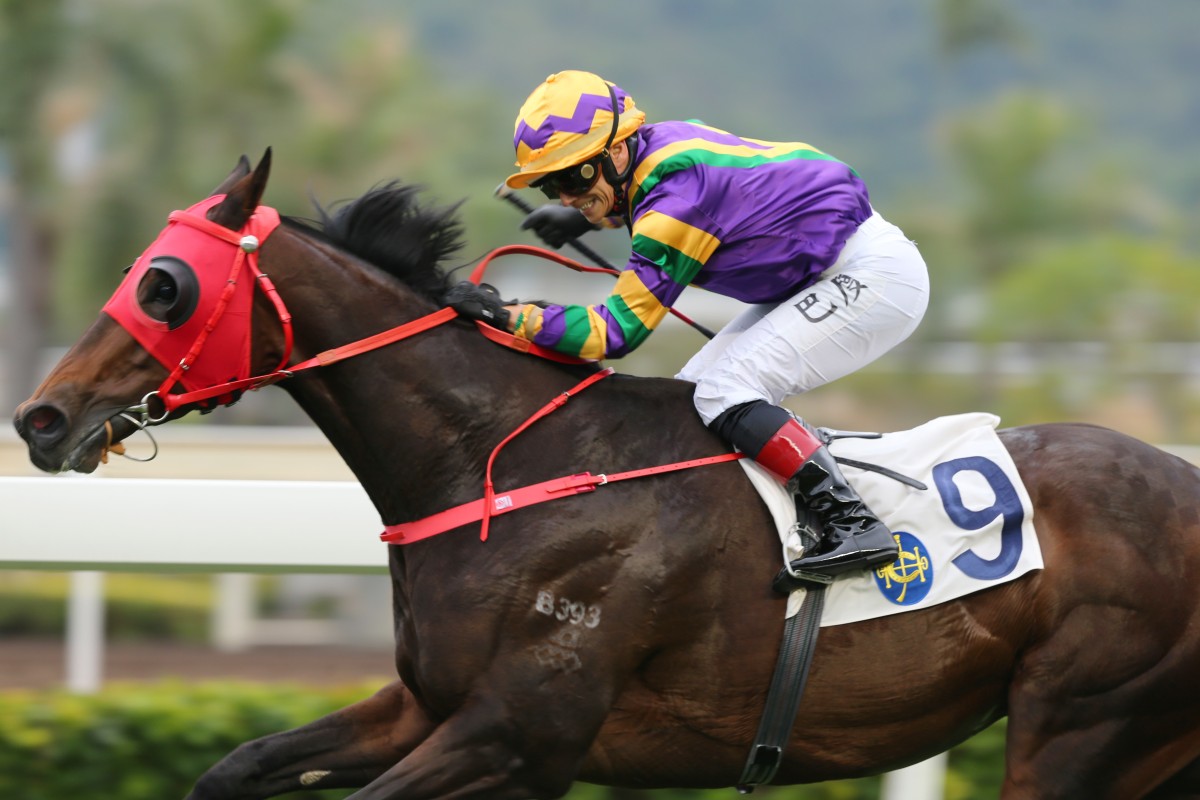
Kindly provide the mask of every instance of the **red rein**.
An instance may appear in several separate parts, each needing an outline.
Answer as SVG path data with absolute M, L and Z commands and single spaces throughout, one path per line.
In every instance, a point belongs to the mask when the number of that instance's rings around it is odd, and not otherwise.
M 258 269 L 258 249 L 279 225 L 279 214 L 272 208 L 260 205 L 242 230 L 235 232 L 207 219 L 206 212 L 224 198 L 217 195 L 186 210 L 171 213 L 168 225 L 139 259 L 103 309 L 169 370 L 169 375 L 157 392 L 167 411 L 216 398 L 218 403 L 231 403 L 237 391 L 258 389 L 307 369 L 327 365 L 406 339 L 457 318 L 455 310 L 446 308 L 375 335 L 321 353 L 302 362 L 286 367 L 293 344 L 291 315 L 268 277 Z M 566 404 L 570 398 L 614 372 L 606 368 L 590 376 L 543 407 L 496 446 L 487 461 L 483 498 L 416 521 L 387 526 L 380 539 L 390 544 L 409 544 L 473 522 L 481 522 L 480 539 L 486 541 L 491 517 L 531 505 L 596 490 L 600 486 L 630 479 L 737 460 L 742 454 L 732 453 L 608 475 L 580 473 L 497 494 L 490 475 L 499 450 L 537 421 Z M 220 262 L 231 256 L 232 263 L 214 301 L 217 285 L 201 285 L 201 304 L 193 318 L 175 329 L 148 317 L 138 306 L 137 287 L 158 256 L 175 256 L 202 268 L 196 270 L 199 280 L 211 284 L 220 277 Z M 277 369 L 263 375 L 249 376 L 250 308 L 254 284 L 270 297 L 285 335 L 285 352 Z M 544 248 L 512 244 L 492 251 L 479 263 L 469 278 L 478 285 L 491 261 L 500 256 L 520 254 L 542 258 L 581 272 L 615 272 L 608 268 L 588 267 Z M 541 347 L 477 321 L 478 330 L 490 340 L 515 350 L 562 363 L 580 364 L 589 362 Z M 239 330 L 217 324 L 236 317 L 246 321 Z M 209 352 L 226 359 L 203 358 L 204 345 L 219 344 Z M 253 281 L 239 282 L 242 271 L 248 269 Z M 184 384 L 185 393 L 169 394 L 177 383 Z

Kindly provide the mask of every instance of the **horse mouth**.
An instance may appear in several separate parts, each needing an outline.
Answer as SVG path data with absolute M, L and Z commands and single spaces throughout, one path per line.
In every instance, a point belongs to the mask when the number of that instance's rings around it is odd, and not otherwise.
M 100 464 L 106 462 L 109 451 L 124 438 L 136 430 L 138 427 L 120 414 L 106 420 L 81 437 L 77 442 L 62 454 L 63 447 L 47 450 L 39 449 L 33 441 L 28 442 L 30 459 L 34 466 L 45 472 L 56 474 L 73 471 L 86 474 L 94 472 Z
M 75 471 L 82 473 L 93 473 L 101 462 L 107 436 L 102 426 L 83 438 L 63 456 L 55 451 L 48 452 L 40 450 L 32 443 L 28 444 L 31 462 L 40 470 L 54 474 Z
M 85 474 L 94 472 L 104 459 L 108 436 L 102 427 L 87 437 L 70 453 L 62 465 L 62 471 L 72 470 Z

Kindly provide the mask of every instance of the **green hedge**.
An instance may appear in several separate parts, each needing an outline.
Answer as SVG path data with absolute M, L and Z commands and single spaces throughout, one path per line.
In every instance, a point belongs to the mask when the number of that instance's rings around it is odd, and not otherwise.
M 184 684 L 174 682 L 149 685 L 116 685 L 95 696 L 76 696 L 60 692 L 0 692 L 0 797 L 27 800 L 159 800 L 184 797 L 200 774 L 243 741 L 301 725 L 372 694 L 380 684 L 331 690 L 297 686 L 230 683 Z M 348 791 L 295 793 L 293 797 L 341 799 Z
M 78 696 L 60 692 L 0 692 L 0 797 L 29 800 L 160 800 L 184 797 L 199 775 L 236 746 L 249 739 L 301 725 L 364 698 L 380 688 L 378 683 L 329 689 L 289 684 L 212 683 L 198 684 L 165 683 L 110 686 L 97 696 Z M 997 725 L 952 752 L 945 800 L 967 800 L 998 796 L 1004 725 Z M 879 796 L 879 778 L 796 787 L 762 788 L 753 797 L 769 800 L 873 800 Z M 730 800 L 737 796 L 732 790 L 624 792 L 580 784 L 568 795 L 569 800 L 614 800 L 618 798 Z M 286 797 L 328 800 L 345 798 L 348 789 L 292 793 Z
M 168 576 L 111 573 L 105 576 L 105 619 L 106 637 L 111 640 L 147 640 L 206 641 L 209 631 L 213 598 L 212 578 L 206 575 Z M 65 626 L 69 576 L 65 573 L 0 571 L 0 636 L 61 636 Z

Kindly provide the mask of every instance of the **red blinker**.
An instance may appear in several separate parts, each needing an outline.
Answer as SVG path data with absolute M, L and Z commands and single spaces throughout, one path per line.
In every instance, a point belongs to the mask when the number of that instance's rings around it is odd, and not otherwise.
M 253 235 L 261 244 L 279 224 L 279 214 L 268 206 L 259 206 L 241 231 L 235 232 L 209 222 L 207 212 L 221 202 L 225 195 L 216 195 L 182 212 L 175 212 L 159 236 L 137 260 L 103 309 L 167 369 L 183 387 L 191 392 L 250 375 L 251 319 L 257 272 L 257 250 L 238 246 L 244 236 Z M 198 302 L 189 317 L 174 328 L 149 316 L 138 303 L 137 288 L 158 257 L 170 257 L 186 264 L 195 273 L 199 290 Z M 165 384 L 161 391 L 164 395 L 173 386 Z

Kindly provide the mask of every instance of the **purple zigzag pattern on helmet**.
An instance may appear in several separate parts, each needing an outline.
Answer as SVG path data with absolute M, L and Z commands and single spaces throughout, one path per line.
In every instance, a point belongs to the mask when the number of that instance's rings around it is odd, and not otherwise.
M 538 129 L 534 129 L 521 119 L 514 138 L 514 144 L 519 145 L 522 141 L 531 149 L 535 150 L 544 147 L 552 135 L 557 132 L 585 133 L 589 131 L 595 115 L 601 111 L 611 111 L 612 101 L 608 95 L 582 94 L 576 106 L 574 114 L 570 117 L 555 115 L 549 115 Z M 622 107 L 623 97 L 618 92 L 618 107 Z

